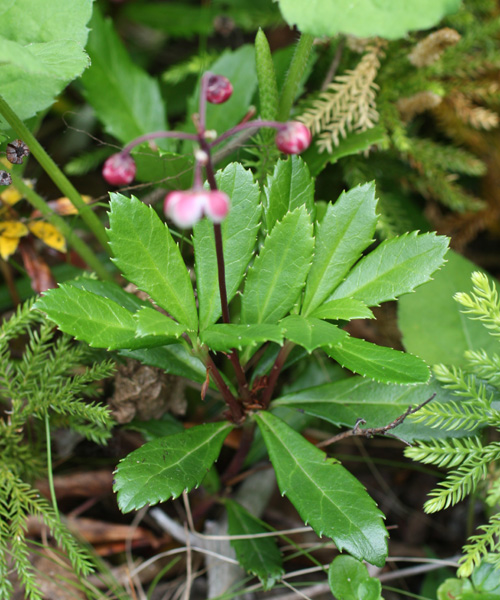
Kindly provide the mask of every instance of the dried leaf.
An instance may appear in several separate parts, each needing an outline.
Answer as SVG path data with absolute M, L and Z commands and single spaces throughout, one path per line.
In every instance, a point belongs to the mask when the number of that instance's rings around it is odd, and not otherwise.
M 50 247 L 61 252 L 66 252 L 66 240 L 58 229 L 51 224 L 44 221 L 33 221 L 28 224 L 29 230 L 37 237 Z

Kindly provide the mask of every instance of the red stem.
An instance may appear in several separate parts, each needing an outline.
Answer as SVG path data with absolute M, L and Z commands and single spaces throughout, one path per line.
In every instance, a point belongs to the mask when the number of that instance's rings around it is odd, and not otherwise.
M 239 423 L 243 420 L 244 414 L 242 408 L 232 393 L 222 377 L 210 355 L 207 355 L 206 364 L 207 368 L 212 376 L 224 399 L 230 410 L 232 416 L 235 423 Z
M 289 354 L 293 348 L 294 344 L 290 342 L 286 342 L 280 350 L 276 358 L 270 373 L 267 387 L 266 387 L 262 397 L 262 404 L 264 409 L 267 409 L 269 405 L 279 376 Z

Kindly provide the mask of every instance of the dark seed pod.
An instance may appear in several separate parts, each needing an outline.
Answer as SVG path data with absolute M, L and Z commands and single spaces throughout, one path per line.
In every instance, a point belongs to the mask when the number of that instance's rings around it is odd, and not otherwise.
M 27 157 L 30 153 L 28 146 L 20 139 L 17 139 L 12 142 L 8 143 L 6 147 L 6 156 L 8 161 L 13 164 L 22 164 L 24 157 Z
M 2 170 L 0 170 L 0 185 L 10 185 L 12 182 L 11 174 L 6 171 Z

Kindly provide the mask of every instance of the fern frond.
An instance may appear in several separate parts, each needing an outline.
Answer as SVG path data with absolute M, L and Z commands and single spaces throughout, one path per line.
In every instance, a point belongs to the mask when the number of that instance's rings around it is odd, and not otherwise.
M 485 327 L 489 329 L 492 335 L 496 336 L 500 336 L 500 305 L 498 293 L 494 284 L 490 282 L 486 274 L 477 271 L 472 274 L 473 290 L 470 294 L 462 292 L 454 295 L 455 300 L 465 307 L 464 313 L 471 315 L 471 318 L 482 321 Z
M 480 482 L 486 477 L 488 464 L 500 458 L 500 443 L 495 442 L 481 449 L 480 454 L 475 454 L 467 460 L 457 469 L 447 474 L 446 479 L 439 484 L 437 488 L 430 493 L 431 498 L 424 504 L 424 510 L 428 513 L 437 512 L 457 503 L 470 494 L 475 491 Z
M 478 528 L 483 532 L 469 537 L 469 543 L 463 547 L 464 556 L 459 561 L 460 566 L 456 574 L 460 577 L 469 577 L 474 568 L 478 566 L 483 558 L 488 557 L 488 562 L 492 562 L 496 567 L 500 566 L 500 512 L 490 517 L 488 524 L 482 525 Z M 497 555 L 492 558 L 491 554 Z
M 424 170 L 430 166 L 437 167 L 450 172 L 460 173 L 472 176 L 480 176 L 485 174 L 487 168 L 484 162 L 480 160 L 472 154 L 461 148 L 456 147 L 439 143 L 427 138 L 418 138 L 412 137 L 410 140 L 410 149 L 408 153 L 413 161 L 422 164 Z
M 457 44 L 461 38 L 460 34 L 453 29 L 446 27 L 427 35 L 424 39 L 419 42 L 408 56 L 409 61 L 416 67 L 421 67 L 428 66 L 438 61 L 445 50 L 450 46 Z
M 424 422 L 429 426 L 433 428 L 440 428 L 449 431 L 453 431 L 459 429 L 472 430 L 489 424 L 490 414 L 488 410 L 471 403 L 449 401 L 444 403 L 435 403 L 435 407 L 425 406 L 411 417 L 417 422 Z
M 445 388 L 454 390 L 457 395 L 472 401 L 479 406 L 483 406 L 488 409 L 493 399 L 493 392 L 487 389 L 486 385 L 473 374 L 467 374 L 462 369 L 455 366 L 449 367 L 445 365 L 434 365 L 433 372 L 438 381 L 442 382 Z
M 346 71 L 344 75 L 339 75 L 327 88 L 298 119 L 308 126 L 314 133 L 320 134 L 317 143 L 320 152 L 326 151 L 332 152 L 333 146 L 337 146 L 341 138 L 345 138 L 348 132 L 362 132 L 375 126 L 379 117 L 376 107 L 375 99 L 378 88 L 374 81 L 380 66 L 380 59 L 383 54 L 382 43 L 375 43 L 370 46 L 355 69 Z
M 476 455 L 480 454 L 483 446 L 479 438 L 474 437 L 470 438 L 452 438 L 448 440 L 437 440 L 419 441 L 417 445 L 412 446 L 405 449 L 405 455 L 414 460 L 428 464 L 432 464 L 441 467 L 457 467 L 466 460 L 471 459 Z
M 465 356 L 468 362 L 468 367 L 479 377 L 494 386 L 500 389 L 500 356 L 495 353 L 489 354 L 484 350 L 479 350 L 475 351 L 469 350 L 465 352 Z

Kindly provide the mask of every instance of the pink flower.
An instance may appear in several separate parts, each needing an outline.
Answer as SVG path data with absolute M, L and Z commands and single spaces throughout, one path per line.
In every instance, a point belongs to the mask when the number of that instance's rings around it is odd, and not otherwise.
M 280 151 L 286 154 L 299 154 L 308 148 L 311 142 L 311 134 L 308 128 L 303 123 L 296 121 L 289 121 L 277 132 L 275 140 L 277 146 Z
M 210 75 L 207 82 L 206 95 L 208 102 L 215 104 L 220 104 L 226 102 L 231 96 L 233 91 L 233 87 L 229 79 L 221 75 Z
M 136 173 L 136 166 L 134 160 L 129 154 L 118 153 L 111 156 L 105 161 L 102 172 L 104 179 L 109 183 L 117 186 L 122 185 L 126 185 L 132 182 Z
M 212 222 L 217 223 L 222 222 L 228 213 L 230 204 L 229 197 L 224 192 L 217 190 L 212 191 L 204 190 L 188 190 L 186 191 L 174 191 L 167 194 L 164 204 L 164 209 L 165 215 L 173 221 L 179 228 L 187 228 L 191 227 L 199 221 L 203 216 L 207 216 Z

